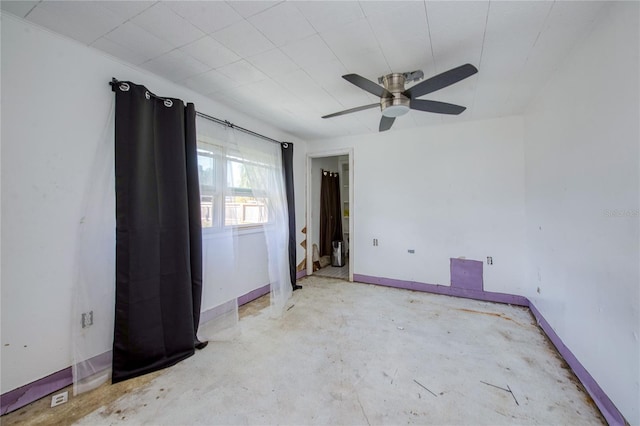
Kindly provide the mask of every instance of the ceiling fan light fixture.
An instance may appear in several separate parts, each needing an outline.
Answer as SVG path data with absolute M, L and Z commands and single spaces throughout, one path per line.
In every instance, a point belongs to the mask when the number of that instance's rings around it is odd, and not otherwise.
M 407 113 L 410 109 L 410 100 L 406 97 L 400 94 L 390 98 L 385 98 L 381 99 L 381 110 L 383 115 L 387 117 L 393 117 L 393 118 L 401 116 Z
M 403 105 L 391 105 L 382 110 L 382 114 L 387 117 L 397 117 L 401 116 L 405 114 L 410 110 L 409 106 Z

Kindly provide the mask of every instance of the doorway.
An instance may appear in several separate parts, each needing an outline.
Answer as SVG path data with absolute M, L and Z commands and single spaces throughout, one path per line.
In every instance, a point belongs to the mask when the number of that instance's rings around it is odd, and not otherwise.
M 353 268 L 354 262 L 353 243 L 353 227 L 354 219 L 352 205 L 353 207 L 353 153 L 352 148 L 338 151 L 311 153 L 307 154 L 307 215 L 306 219 L 307 227 L 307 254 L 306 259 L 307 275 L 314 275 L 346 279 L 353 282 Z M 339 220 L 342 227 L 341 250 L 334 251 L 338 244 L 332 247 L 331 255 L 320 253 L 320 240 L 321 186 L 323 171 L 337 174 L 339 185 Z M 344 256 L 342 265 L 333 255 L 341 251 Z

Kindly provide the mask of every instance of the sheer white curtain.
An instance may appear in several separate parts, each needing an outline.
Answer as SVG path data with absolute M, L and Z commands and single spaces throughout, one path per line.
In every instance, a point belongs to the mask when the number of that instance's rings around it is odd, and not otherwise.
M 286 301 L 291 297 L 292 291 L 289 274 L 288 241 L 288 217 L 281 149 L 279 144 L 267 141 L 232 128 L 233 140 L 237 149 L 245 164 L 252 164 L 245 168 L 247 172 L 246 176 L 255 197 L 264 196 L 267 213 L 267 222 L 264 226 L 264 233 L 267 249 L 267 255 L 271 300 L 272 315 L 280 316 L 284 309 Z
M 207 321 L 211 315 L 203 315 L 201 322 L 201 336 L 209 340 L 208 329 L 229 329 L 234 311 L 237 319 L 236 300 L 246 292 L 246 285 L 253 285 L 252 289 L 268 283 L 270 287 L 272 314 L 277 317 L 282 313 L 287 299 L 291 296 L 292 289 L 289 281 L 287 244 L 288 238 L 287 208 L 280 146 L 229 127 L 198 116 L 196 125 L 202 163 L 201 172 L 201 182 L 204 220 L 209 220 L 204 228 L 203 249 L 204 256 L 203 311 L 209 310 L 220 324 L 213 326 Z M 265 282 L 240 283 L 245 277 L 241 270 L 247 267 L 247 254 L 242 251 L 247 247 L 239 240 L 243 238 L 259 238 L 266 248 L 266 256 L 252 260 L 251 268 L 265 272 Z M 219 322 L 218 311 L 226 313 L 227 318 Z
M 78 229 L 75 262 L 76 275 L 73 283 L 72 348 L 73 362 L 72 366 L 74 390 L 75 395 L 92 389 L 110 380 L 111 372 L 115 295 L 115 189 L 113 140 L 114 136 L 115 104 L 114 98 L 102 133 L 96 137 L 96 141 L 86 141 L 94 144 L 96 148 L 90 171 L 91 175 L 86 178 L 87 185 L 84 191 L 82 210 L 78 222 Z

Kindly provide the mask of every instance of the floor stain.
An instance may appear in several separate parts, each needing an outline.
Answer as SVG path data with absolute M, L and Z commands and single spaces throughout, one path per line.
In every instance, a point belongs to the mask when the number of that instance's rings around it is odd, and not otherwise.
M 492 316 L 504 319 L 510 321 L 514 322 L 514 323 L 519 325 L 522 326 L 520 323 L 505 315 L 498 313 L 488 312 L 475 310 L 471 309 L 461 308 L 455 308 L 455 310 L 471 313 L 473 313 Z

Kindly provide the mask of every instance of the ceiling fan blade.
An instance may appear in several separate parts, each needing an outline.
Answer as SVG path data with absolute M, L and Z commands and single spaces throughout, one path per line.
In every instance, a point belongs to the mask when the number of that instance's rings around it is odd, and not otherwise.
M 403 94 L 411 99 L 417 98 L 421 96 L 438 90 L 453 84 L 466 78 L 478 72 L 477 68 L 470 64 L 466 64 L 442 73 L 417 84 L 414 86 L 404 91 Z
M 437 101 L 412 99 L 410 101 L 410 107 L 411 109 L 435 113 L 457 115 L 462 113 L 467 107 Z
M 395 120 L 395 117 L 388 117 L 383 115 L 381 118 L 379 126 L 379 131 L 381 132 L 389 130 L 393 124 Z
M 323 116 L 322 118 L 324 119 L 347 114 L 364 110 L 369 109 L 380 106 L 380 103 L 375 103 L 373 104 L 365 105 L 338 112 Z
M 388 98 L 393 97 L 393 94 L 384 88 L 377 84 L 357 74 L 348 74 L 341 76 L 346 80 L 360 88 L 364 90 L 381 98 Z

